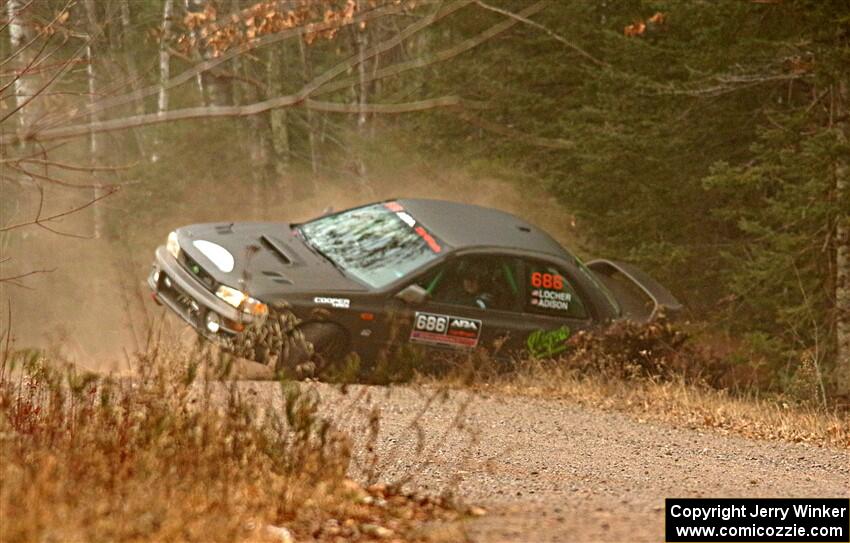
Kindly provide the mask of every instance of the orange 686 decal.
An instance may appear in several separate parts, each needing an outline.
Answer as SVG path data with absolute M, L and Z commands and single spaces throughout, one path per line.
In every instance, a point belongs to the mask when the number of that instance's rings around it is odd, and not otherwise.
M 482 326 L 482 320 L 421 312 L 416 312 L 410 340 L 414 342 L 465 348 L 472 348 L 478 345 Z

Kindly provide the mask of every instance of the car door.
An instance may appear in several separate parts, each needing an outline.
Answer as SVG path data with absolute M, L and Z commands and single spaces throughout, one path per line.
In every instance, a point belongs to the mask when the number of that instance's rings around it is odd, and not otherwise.
M 521 321 L 523 346 L 528 354 L 538 357 L 550 357 L 555 356 L 567 349 L 566 342 L 575 331 L 589 328 L 594 322 L 591 301 L 582 285 L 566 266 L 538 258 L 523 258 L 520 270 L 521 275 L 520 288 L 522 295 L 522 307 L 523 315 Z
M 469 351 L 483 347 L 497 354 L 511 348 L 516 336 L 513 332 L 522 314 L 522 295 L 518 280 L 519 260 L 511 256 L 474 254 L 456 257 L 418 277 L 413 281 L 428 293 L 427 298 L 419 303 L 410 303 L 396 309 L 403 317 L 395 338 L 399 342 L 438 351 Z

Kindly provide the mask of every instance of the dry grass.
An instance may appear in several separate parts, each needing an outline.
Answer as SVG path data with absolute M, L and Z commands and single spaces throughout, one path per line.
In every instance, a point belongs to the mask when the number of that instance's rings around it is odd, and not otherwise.
M 318 414 L 318 398 L 292 383 L 281 382 L 286 405 L 282 413 L 244 399 L 233 382 L 197 379 L 204 371 L 224 371 L 230 361 L 204 350 L 174 355 L 155 348 L 137 359 L 138 378 L 117 380 L 79 373 L 70 367 L 57 367 L 36 353 L 4 353 L 0 373 L 0 541 L 282 541 L 268 526 L 286 527 L 297 540 L 368 540 L 387 538 L 407 541 L 425 538 L 418 530 L 422 522 L 461 519 L 464 515 L 450 503 L 409 496 L 381 487 L 366 489 L 345 478 L 349 462 L 349 440 Z
M 752 438 L 784 440 L 850 449 L 850 411 L 836 406 L 830 407 L 819 400 L 818 387 L 806 386 L 802 395 L 763 388 L 754 373 L 692 340 L 683 330 L 662 320 L 645 325 L 623 322 L 597 332 L 579 332 L 568 340 L 559 358 L 521 360 L 508 368 L 481 352 L 445 373 L 437 373 L 424 379 L 454 386 L 462 386 L 493 393 L 567 399 L 585 405 L 629 413 L 641 420 L 660 421 L 697 429 L 705 428 Z
M 520 370 L 506 374 L 483 377 L 476 379 L 444 377 L 439 382 L 471 387 L 482 392 L 563 399 L 588 406 L 627 413 L 643 421 L 663 422 L 694 429 L 709 429 L 727 434 L 735 434 L 750 438 L 799 442 L 842 448 L 850 448 L 850 418 L 847 414 L 828 412 L 818 408 L 791 404 L 780 401 L 737 397 L 724 391 L 688 384 L 680 379 L 670 381 L 630 380 L 602 375 L 584 375 L 567 368 L 529 362 Z

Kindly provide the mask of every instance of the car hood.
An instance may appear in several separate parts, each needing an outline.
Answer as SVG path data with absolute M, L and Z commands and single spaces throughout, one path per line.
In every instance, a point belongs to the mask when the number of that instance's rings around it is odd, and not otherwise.
M 209 223 L 185 226 L 176 230 L 181 250 L 193 259 L 217 282 L 245 291 L 252 296 L 263 301 L 273 302 L 293 292 L 347 292 L 368 290 L 366 286 L 346 275 L 325 258 L 314 251 L 302 241 L 290 224 L 284 223 Z M 234 262 L 232 270 L 223 272 L 200 248 L 205 244 L 198 241 L 212 242 L 224 248 L 233 256 Z

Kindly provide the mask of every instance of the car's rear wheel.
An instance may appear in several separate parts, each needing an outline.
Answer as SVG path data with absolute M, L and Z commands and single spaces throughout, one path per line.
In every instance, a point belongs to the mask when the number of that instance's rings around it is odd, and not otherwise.
M 297 332 L 290 343 L 288 356 L 279 358 L 276 370 L 292 372 L 296 377 L 309 377 L 320 376 L 330 370 L 348 354 L 348 339 L 344 330 L 336 324 L 328 323 L 307 323 L 298 327 Z

